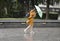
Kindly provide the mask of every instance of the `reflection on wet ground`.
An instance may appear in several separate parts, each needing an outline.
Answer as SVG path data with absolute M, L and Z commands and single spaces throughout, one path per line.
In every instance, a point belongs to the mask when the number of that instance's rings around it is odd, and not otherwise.
M 25 41 L 33 41 L 33 34 L 24 34 Z
M 44 27 L 46 28 L 35 28 L 32 30 L 36 33 L 34 34 L 28 34 L 30 33 L 25 34 L 24 31 L 25 28 L 7 28 L 9 29 L 5 28 L 6 29 L 0 29 L 0 41 L 60 41 L 60 28 L 55 27 L 57 28 L 51 28 L 53 27 L 49 28 Z

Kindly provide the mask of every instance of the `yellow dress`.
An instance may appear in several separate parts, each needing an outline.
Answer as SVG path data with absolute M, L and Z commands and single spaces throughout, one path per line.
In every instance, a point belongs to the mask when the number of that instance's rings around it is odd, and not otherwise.
M 28 13 L 30 14 L 27 21 L 25 22 L 29 25 L 33 25 L 35 16 L 36 16 L 36 14 L 34 10 L 32 10 Z

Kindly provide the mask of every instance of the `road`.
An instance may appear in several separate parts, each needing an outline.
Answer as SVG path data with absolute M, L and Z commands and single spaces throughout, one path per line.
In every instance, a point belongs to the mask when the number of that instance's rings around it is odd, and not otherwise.
M 0 31 L 0 41 L 60 41 L 60 28 L 55 27 L 57 28 L 47 27 L 49 28 L 44 27 L 46 28 L 35 28 L 32 30 L 36 33 L 34 34 L 28 34 L 30 33 L 25 34 L 23 30 L 26 28 L 1 28 Z

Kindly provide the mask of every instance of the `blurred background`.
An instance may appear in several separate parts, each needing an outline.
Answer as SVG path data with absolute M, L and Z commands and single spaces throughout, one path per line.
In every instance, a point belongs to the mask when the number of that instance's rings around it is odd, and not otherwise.
M 41 9 L 43 13 L 43 18 L 42 19 L 46 19 L 55 20 L 60 20 L 60 0 L 0 0 L 0 18 L 25 18 L 25 16 L 26 12 L 31 8 L 29 7 L 33 7 L 35 5 L 39 6 Z M 36 17 L 37 19 L 41 19 L 39 16 L 38 13 Z

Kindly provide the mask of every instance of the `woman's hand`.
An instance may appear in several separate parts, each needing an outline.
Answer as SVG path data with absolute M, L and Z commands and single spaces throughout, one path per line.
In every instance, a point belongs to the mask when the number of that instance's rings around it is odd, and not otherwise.
M 26 22 L 28 25 L 29 21 L 29 20 L 27 20 Z

